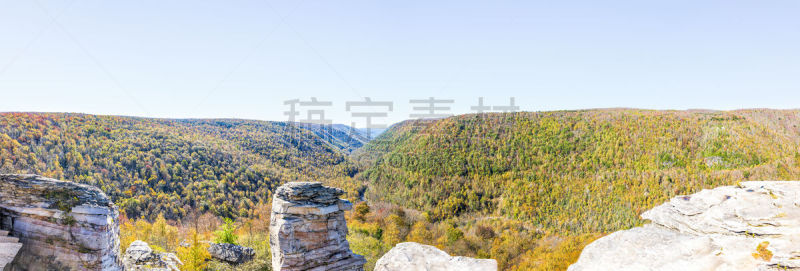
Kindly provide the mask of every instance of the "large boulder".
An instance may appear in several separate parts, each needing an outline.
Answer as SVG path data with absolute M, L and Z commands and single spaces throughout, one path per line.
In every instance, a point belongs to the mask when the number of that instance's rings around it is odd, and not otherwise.
M 234 264 L 241 264 L 252 260 L 255 255 L 255 252 L 253 248 L 246 247 L 232 244 L 222 243 L 219 244 L 213 243 L 209 246 L 208 250 L 212 258 L 229 263 Z
M 147 243 L 139 240 L 138 240 L 131 243 L 131 244 L 126 251 L 122 261 L 126 270 L 131 271 L 179 271 L 179 267 L 182 263 L 175 254 L 169 253 L 159 253 L 152 250 Z
M 569 271 L 594 270 L 791 270 L 800 268 L 800 182 L 786 182 L 753 181 L 734 186 L 721 187 L 711 190 L 703 190 L 690 196 L 679 196 L 642 214 L 642 218 L 650 220 L 650 224 L 628 230 L 616 232 L 595 241 L 585 247 L 577 262 L 569 267 Z
M 417 270 L 422 271 L 496 271 L 498 267 L 497 261 L 492 259 L 480 259 L 458 256 L 451 256 L 445 252 L 435 247 L 411 242 L 406 242 L 398 244 L 378 260 L 375 267 L 374 271 L 413 271 Z
M 351 252 L 346 238 L 347 230 L 344 212 L 353 208 L 350 202 L 338 198 L 345 192 L 340 189 L 325 186 L 317 182 L 295 182 L 285 184 L 278 188 L 273 198 L 270 226 L 270 240 L 273 270 L 363 270 L 363 266 L 366 261 L 364 257 Z
M 119 262 L 118 209 L 105 194 L 96 187 L 70 182 L 57 180 L 34 175 L 0 174 L 0 230 L 7 231 L 19 240 L 23 245 L 16 258 L 7 268 L 15 270 L 122 270 Z

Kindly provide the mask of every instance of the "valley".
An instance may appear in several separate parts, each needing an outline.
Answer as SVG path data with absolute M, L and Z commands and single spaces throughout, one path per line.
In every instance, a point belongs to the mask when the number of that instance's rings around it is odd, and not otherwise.
M 750 180 L 788 180 L 800 178 L 800 112 L 791 110 L 673 111 L 623 109 L 471 114 L 436 120 L 399 122 L 371 141 L 361 134 L 297 127 L 281 122 L 224 119 L 204 120 L 181 120 L 55 113 L 0 113 L 0 173 L 28 173 L 93 185 L 105 192 L 121 209 L 121 248 L 140 238 L 171 252 L 177 250 L 182 239 L 209 239 L 225 218 L 234 219 L 241 242 L 256 248 L 256 260 L 248 268 L 261 270 L 258 264 L 268 263 L 268 238 L 262 232 L 274 189 L 289 181 L 318 181 L 343 189 L 356 207 L 346 215 L 352 251 L 366 257 L 368 269 L 395 244 L 406 241 L 433 245 L 453 255 L 497 259 L 501 270 L 560 270 L 575 262 L 584 245 L 608 233 L 642 225 L 641 213 L 677 195 L 692 194 L 700 190 Z

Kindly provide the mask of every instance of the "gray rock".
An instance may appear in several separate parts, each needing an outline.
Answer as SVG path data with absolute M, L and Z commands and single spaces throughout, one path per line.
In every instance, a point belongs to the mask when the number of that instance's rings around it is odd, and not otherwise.
M 179 271 L 179 267 L 182 263 L 177 256 L 171 253 L 161 253 L 153 252 L 147 243 L 139 240 L 138 240 L 131 243 L 124 256 L 122 262 L 126 270 L 133 271 Z
M 22 248 L 16 258 L 8 267 L 13 270 L 122 270 L 119 261 L 119 241 L 118 210 L 108 197 L 96 187 L 71 182 L 56 180 L 35 175 L 13 174 L 0 174 L 0 228 L 7 230 L 23 244 Z
M 276 190 L 273 199 L 270 226 L 270 240 L 273 270 L 310 270 L 314 271 L 329 270 L 363 270 L 363 266 L 366 261 L 363 256 L 353 254 L 346 239 L 347 229 L 343 211 L 352 209 L 352 204 L 339 198 L 344 192 L 340 189 L 322 186 L 322 183 L 302 182 L 284 184 Z
M 586 246 L 577 262 L 569 267 L 570 271 L 591 270 L 783 270 L 800 268 L 800 182 L 779 182 L 756 181 L 744 182 L 739 186 L 727 186 L 709 190 L 704 190 L 690 196 L 679 196 L 642 214 L 642 218 L 650 220 L 651 224 L 613 233 L 597 240 Z M 768 242 L 766 249 L 772 253 L 772 257 L 755 257 L 756 248 L 764 242 Z
M 338 202 L 340 196 L 344 194 L 343 190 L 336 188 L 324 186 L 319 182 L 290 182 L 279 187 L 276 191 L 275 196 L 289 202 L 301 204 L 312 204 L 329 205 Z
M 375 267 L 374 271 L 412 271 L 417 270 L 424 271 L 479 271 L 477 270 L 496 271 L 498 268 L 497 261 L 492 259 L 479 259 L 457 256 L 451 256 L 445 252 L 435 247 L 411 242 L 406 242 L 398 244 L 378 260 Z
M 223 261 L 233 264 L 240 264 L 245 263 L 253 259 L 255 252 L 253 248 L 246 247 L 237 245 L 224 243 L 218 244 L 213 243 L 209 246 L 208 250 L 212 258 Z
M 143 263 L 150 261 L 154 256 L 151 249 L 147 243 L 139 240 L 138 240 L 131 243 L 131 244 L 126 251 L 125 256 L 126 260 L 136 264 Z

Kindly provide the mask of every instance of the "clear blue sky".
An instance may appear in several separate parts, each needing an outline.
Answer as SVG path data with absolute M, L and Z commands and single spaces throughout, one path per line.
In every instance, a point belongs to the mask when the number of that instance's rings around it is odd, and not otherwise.
M 467 113 L 482 95 L 488 104 L 503 104 L 513 95 L 522 109 L 527 111 L 611 107 L 630 107 L 660 109 L 798 108 L 800 97 L 800 2 L 796 1 L 406 1 L 290 0 L 272 1 L 172 1 L 0 0 L 0 111 L 47 111 L 163 117 L 229 117 L 283 121 L 284 100 L 317 98 L 334 102 L 328 113 L 338 124 L 351 122 L 343 102 L 367 97 L 396 102 L 387 123 L 409 118 L 409 100 L 430 97 L 456 99 L 452 113 Z

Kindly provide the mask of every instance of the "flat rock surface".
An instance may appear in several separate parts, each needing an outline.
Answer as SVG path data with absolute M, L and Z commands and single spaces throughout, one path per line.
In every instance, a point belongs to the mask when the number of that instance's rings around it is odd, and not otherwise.
M 336 203 L 344 192 L 342 189 L 335 188 L 331 187 L 323 186 L 321 182 L 290 182 L 279 187 L 276 191 L 275 196 L 289 202 L 305 204 L 318 204 L 327 205 Z
M 75 206 L 82 205 L 109 207 L 112 206 L 111 200 L 99 189 L 92 186 L 71 182 L 53 179 L 31 174 L 0 174 L 0 185 L 3 189 L 0 192 L 3 204 L 12 206 L 35 207 L 57 209 L 56 205 L 60 204 L 64 200 L 69 200 L 71 205 Z
M 378 260 L 375 267 L 375 271 L 467 271 L 496 271 L 498 268 L 496 260 L 490 259 L 479 259 L 457 256 L 451 256 L 445 252 L 435 247 L 411 242 L 406 242 L 398 244 Z
M 800 182 L 782 181 L 754 181 L 744 182 L 737 186 L 728 186 L 702 191 L 692 195 L 677 197 L 642 214 L 642 218 L 650 220 L 651 224 L 610 234 L 586 246 L 577 262 L 569 267 L 570 271 L 587 270 L 788 270 L 800 268 Z M 756 251 L 760 244 L 766 250 Z
M 3 270 L 4 267 L 13 261 L 18 252 L 23 245 L 20 243 L 0 243 L 0 270 Z

